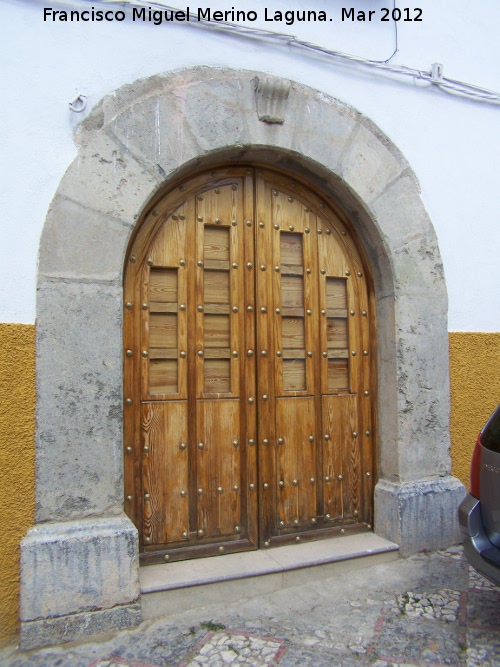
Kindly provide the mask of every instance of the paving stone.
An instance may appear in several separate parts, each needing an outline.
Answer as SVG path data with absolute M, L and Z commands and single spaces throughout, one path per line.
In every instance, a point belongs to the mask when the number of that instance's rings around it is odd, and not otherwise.
M 469 565 L 468 570 L 470 584 L 470 588 L 474 588 L 480 590 L 498 590 L 498 588 L 491 582 L 481 575 L 470 566 Z
M 159 667 L 159 666 L 148 663 L 138 661 L 134 660 L 123 660 L 117 657 L 113 657 L 109 659 L 99 659 L 93 662 L 89 667 L 116 667 L 114 666 L 123 667 Z
M 410 617 L 410 622 L 403 616 L 386 619 L 384 626 L 375 648 L 376 653 L 382 657 L 397 661 L 408 660 L 418 665 L 422 664 L 437 663 L 441 665 L 460 665 L 460 650 L 458 646 L 458 628 L 422 618 Z
M 500 605 L 500 589 L 495 590 L 469 591 L 467 599 L 467 619 L 468 623 L 476 627 L 482 627 L 489 628 L 493 630 L 500 631 L 500 617 L 499 613 Z
M 319 582 L 306 584 L 249 600 L 223 604 L 143 623 L 136 628 L 119 632 L 96 641 L 23 652 L 13 648 L 0 650 L 0 666 L 5 667 L 422 667 L 498 667 L 500 663 L 500 621 L 498 617 L 500 590 L 469 569 L 459 546 L 448 550 L 423 554 L 382 565 L 368 567 L 346 577 L 341 575 Z
M 500 638 L 498 633 L 472 629 L 468 629 L 466 639 L 466 646 L 463 646 L 466 667 L 498 667 L 500 664 Z

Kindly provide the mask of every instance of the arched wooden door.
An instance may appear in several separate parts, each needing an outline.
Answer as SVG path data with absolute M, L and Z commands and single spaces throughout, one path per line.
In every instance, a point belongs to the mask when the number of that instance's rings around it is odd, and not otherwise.
M 258 168 L 234 167 L 197 175 L 174 189 L 147 213 L 130 247 L 125 274 L 124 393 L 125 509 L 139 529 L 142 557 L 146 562 L 183 559 L 265 547 L 371 528 L 373 491 L 374 375 L 373 322 L 366 268 L 347 223 L 309 188 L 281 173 Z

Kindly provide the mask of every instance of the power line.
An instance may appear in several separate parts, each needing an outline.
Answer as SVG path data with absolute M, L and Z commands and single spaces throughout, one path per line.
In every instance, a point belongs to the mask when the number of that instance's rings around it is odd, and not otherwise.
M 255 39 L 277 44 L 281 46 L 286 45 L 309 55 L 313 54 L 318 55 L 341 62 L 357 65 L 377 70 L 384 73 L 394 74 L 429 83 L 446 93 L 478 101 L 494 104 L 500 104 L 500 93 L 495 92 L 475 85 L 444 77 L 442 65 L 433 64 L 430 71 L 416 69 L 402 65 L 394 65 L 389 63 L 398 51 L 398 38 L 396 21 L 395 48 L 391 56 L 387 59 L 382 61 L 369 59 L 327 48 L 312 42 L 300 39 L 293 35 L 226 21 L 219 21 L 213 22 L 190 12 L 165 4 L 159 0 L 148 2 L 141 0 L 95 0 L 94 5 L 119 5 L 125 8 L 155 8 L 162 11 L 172 12 L 174 17 L 176 12 L 182 13 L 192 19 L 187 25 L 238 36 L 248 39 Z M 58 6 L 72 3 L 57 2 Z

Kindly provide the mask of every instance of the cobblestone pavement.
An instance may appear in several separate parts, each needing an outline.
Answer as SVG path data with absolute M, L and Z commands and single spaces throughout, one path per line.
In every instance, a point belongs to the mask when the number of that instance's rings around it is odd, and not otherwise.
M 347 574 L 340 574 L 320 582 L 307 583 L 274 593 L 237 601 L 237 582 L 233 599 L 223 604 L 147 622 L 136 628 L 90 642 L 62 646 L 24 653 L 12 648 L 0 651 L 0 666 L 5 667 L 224 667 L 230 666 L 329 667 L 406 667 L 423 666 L 498 667 L 500 663 L 500 591 L 467 566 L 460 546 L 444 551 L 423 554 L 385 564 L 372 565 Z

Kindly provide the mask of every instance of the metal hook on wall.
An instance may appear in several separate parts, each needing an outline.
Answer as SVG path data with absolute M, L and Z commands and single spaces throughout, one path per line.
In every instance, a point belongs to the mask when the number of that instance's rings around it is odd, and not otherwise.
M 77 113 L 80 113 L 84 111 L 87 105 L 87 97 L 82 94 L 78 94 L 69 104 L 70 110 Z

